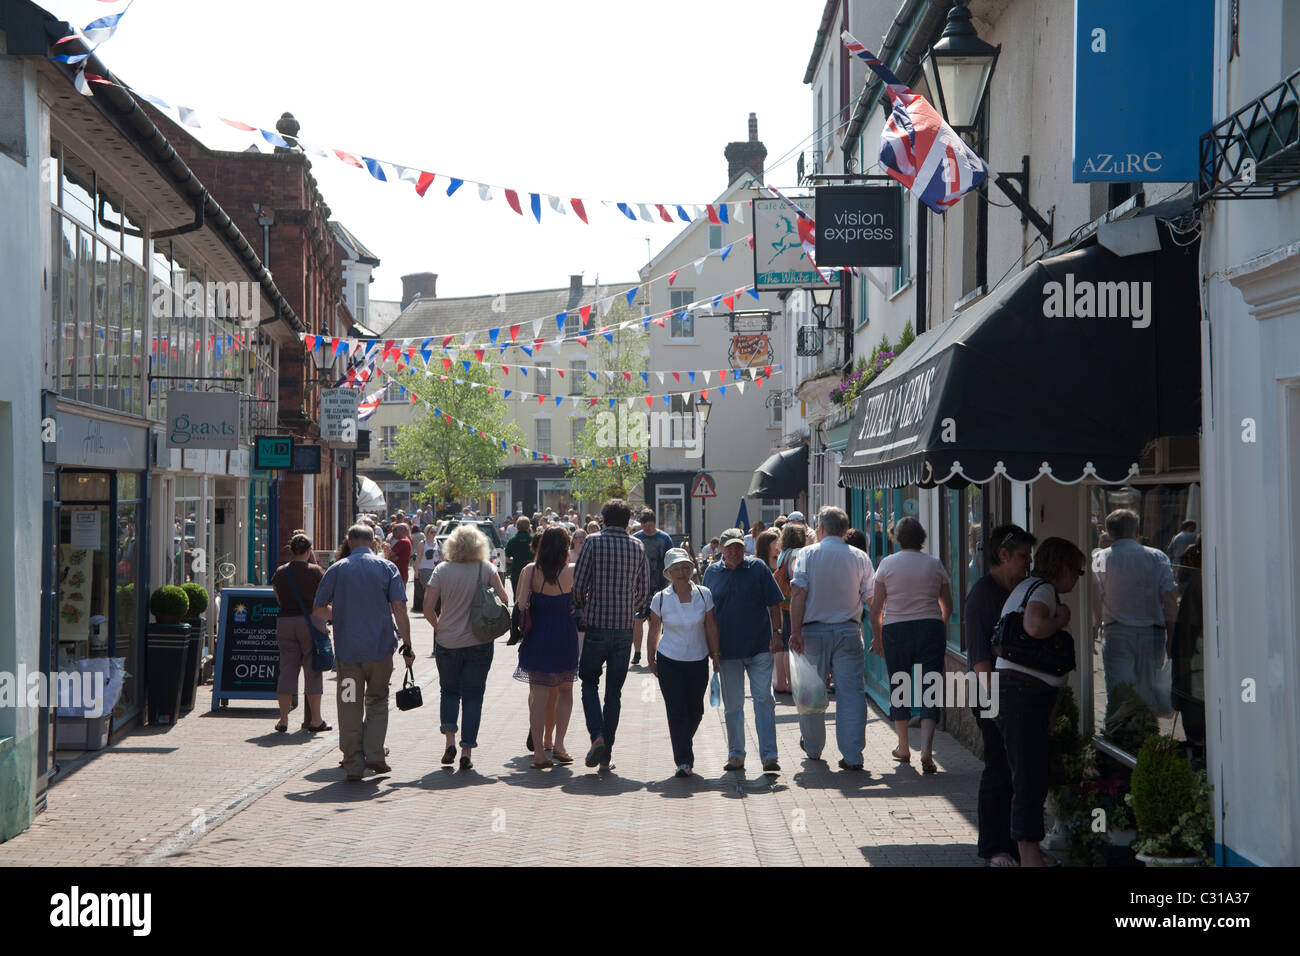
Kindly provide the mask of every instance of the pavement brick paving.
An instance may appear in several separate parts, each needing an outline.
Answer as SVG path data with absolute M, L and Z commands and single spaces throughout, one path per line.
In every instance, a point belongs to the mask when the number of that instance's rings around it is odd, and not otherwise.
M 828 727 L 827 764 L 807 760 L 799 749 L 797 715 L 788 697 L 778 697 L 778 744 L 782 773 L 760 774 L 750 716 L 747 773 L 723 773 L 727 752 L 721 709 L 708 709 L 696 739 L 696 777 L 676 780 L 657 683 L 644 666 L 629 671 L 612 773 L 599 775 L 582 764 L 587 742 L 578 686 L 567 744 L 576 764 L 537 772 L 523 746 L 527 730 L 527 685 L 513 679 L 516 652 L 498 641 L 484 703 L 484 715 L 472 772 L 442 768 L 432 629 L 420 618 L 412 627 L 425 706 L 405 713 L 391 708 L 388 739 L 392 772 L 348 783 L 338 762 L 337 734 L 294 733 L 303 711 L 292 712 L 290 734 L 274 734 L 275 710 L 269 704 L 193 712 L 170 728 L 144 728 L 79 764 L 50 790 L 49 806 L 28 831 L 0 846 L 0 865 L 565 865 L 856 866 L 977 865 L 974 817 L 981 762 L 943 732 L 934 743 L 940 774 L 927 776 L 890 758 L 894 737 L 888 720 L 869 712 L 864 773 L 838 771 L 833 726 Z M 333 679 L 327 679 L 323 710 L 328 723 L 335 724 Z

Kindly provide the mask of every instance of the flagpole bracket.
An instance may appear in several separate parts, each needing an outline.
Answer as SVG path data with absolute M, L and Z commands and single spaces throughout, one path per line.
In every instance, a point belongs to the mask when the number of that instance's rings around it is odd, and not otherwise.
M 1046 219 L 1029 203 L 1030 159 L 1028 155 L 1022 155 L 1021 171 L 1015 172 L 996 172 L 994 182 L 1020 212 L 1022 226 L 1032 224 L 1047 241 L 1048 249 L 1052 244 L 1055 206 L 1050 208 Z M 1018 184 L 1019 190 L 1014 189 L 1011 185 L 1013 181 Z

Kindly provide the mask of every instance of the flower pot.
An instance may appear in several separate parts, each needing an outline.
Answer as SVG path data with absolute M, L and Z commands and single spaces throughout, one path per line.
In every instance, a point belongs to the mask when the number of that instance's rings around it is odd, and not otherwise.
M 1148 867 L 1193 867 L 1200 866 L 1205 862 L 1203 857 L 1158 857 L 1140 853 L 1135 857 Z
M 182 669 L 180 712 L 186 713 L 193 709 L 200 672 L 201 654 L 204 637 L 204 618 L 190 618 L 183 621 L 191 627 L 186 646 L 186 654 Z

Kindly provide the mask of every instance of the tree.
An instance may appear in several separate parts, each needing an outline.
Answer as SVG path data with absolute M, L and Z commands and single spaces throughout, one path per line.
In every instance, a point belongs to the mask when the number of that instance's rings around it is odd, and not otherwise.
M 641 483 L 648 468 L 649 436 L 644 404 L 639 398 L 650 391 L 640 373 L 646 369 L 648 335 L 634 328 L 612 330 L 612 344 L 602 335 L 592 335 L 596 348 L 597 380 L 586 379 L 583 395 L 590 413 L 574 447 L 575 463 L 567 473 L 572 481 L 572 492 L 575 499 L 601 502 L 610 498 L 628 498 L 632 490 Z M 637 316 L 619 298 L 601 322 L 602 326 L 612 327 Z M 635 396 L 639 400 L 629 409 L 626 398 Z M 616 398 L 615 408 L 610 408 L 609 398 Z M 592 406 L 590 398 L 601 399 Z M 606 371 L 614 373 L 611 381 Z
M 434 375 L 424 378 L 413 377 L 420 410 L 411 423 L 398 428 L 394 470 L 405 477 L 428 483 L 425 491 L 434 495 L 434 501 L 456 501 L 487 493 L 507 453 L 500 443 L 516 444 L 522 440 L 522 432 L 508 417 L 505 401 L 501 398 L 499 386 L 489 393 L 487 386 L 493 385 L 487 367 L 471 364 L 468 371 L 457 370 L 443 377 Z M 455 420 L 473 427 L 473 433 Z M 490 442 L 481 432 L 494 436 Z M 434 414 L 433 408 L 442 413 L 440 417 Z M 472 382 L 484 387 L 471 387 Z M 447 415 L 454 419 L 449 425 Z

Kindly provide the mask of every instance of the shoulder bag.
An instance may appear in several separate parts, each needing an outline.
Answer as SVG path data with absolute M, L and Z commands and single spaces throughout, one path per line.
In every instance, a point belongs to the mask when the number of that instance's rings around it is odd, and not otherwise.
M 312 669 L 318 672 L 325 672 L 335 669 L 335 658 L 331 640 L 327 632 L 321 630 L 314 625 L 312 616 L 304 605 L 292 576 L 291 569 L 286 565 L 285 574 L 299 607 L 306 622 L 312 639 Z
M 422 706 L 422 693 L 420 687 L 414 682 L 412 666 L 408 664 L 401 689 L 395 694 L 395 702 L 398 709 L 404 711 Z
M 510 638 L 507 642 L 507 646 L 522 644 L 531 630 L 530 602 L 526 606 L 520 599 L 520 594 L 527 593 L 531 599 L 531 572 L 530 570 L 527 589 L 521 587 L 515 596 L 516 600 L 511 613 Z
M 1058 630 L 1048 638 L 1040 639 L 1028 635 L 1023 625 L 1024 611 L 1035 589 L 1048 582 L 1041 580 L 1029 587 L 1018 609 L 1008 613 L 999 620 L 992 637 L 992 648 L 995 655 L 1012 663 L 1058 677 L 1068 673 L 1076 667 L 1075 645 L 1072 636 L 1064 629 Z
M 483 566 L 480 562 L 477 583 L 469 611 L 471 631 L 480 643 L 491 643 L 510 629 L 511 619 L 510 610 L 500 600 L 491 586 L 483 584 Z

